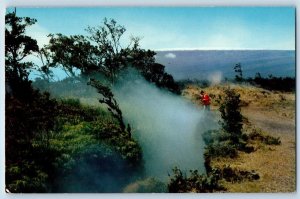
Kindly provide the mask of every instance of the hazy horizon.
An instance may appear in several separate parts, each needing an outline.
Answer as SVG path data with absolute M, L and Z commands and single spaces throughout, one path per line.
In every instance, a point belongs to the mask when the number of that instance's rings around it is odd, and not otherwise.
M 233 78 L 235 75 L 233 68 L 236 63 L 241 63 L 244 77 L 254 77 L 256 73 L 260 73 L 264 78 L 270 75 L 280 77 L 295 77 L 296 63 L 294 50 L 176 50 L 170 50 L 168 51 L 156 51 L 156 62 L 166 66 L 166 71 L 172 75 L 175 80 L 192 79 L 209 79 L 213 77 L 217 74 L 221 79 L 228 78 Z

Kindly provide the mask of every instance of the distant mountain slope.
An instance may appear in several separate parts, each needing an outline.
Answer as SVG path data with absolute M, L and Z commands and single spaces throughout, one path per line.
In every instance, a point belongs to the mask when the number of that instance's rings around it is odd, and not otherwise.
M 262 76 L 267 76 L 271 74 L 274 76 L 286 76 L 295 77 L 295 51 L 291 50 L 188 50 L 184 51 L 157 51 L 156 61 L 166 66 L 166 71 L 172 74 L 176 80 L 191 78 L 191 79 L 198 78 L 206 78 L 217 72 L 222 73 L 222 77 L 232 78 L 235 74 L 234 73 L 233 66 L 237 63 L 241 63 L 244 77 L 254 77 L 257 72 L 260 72 Z

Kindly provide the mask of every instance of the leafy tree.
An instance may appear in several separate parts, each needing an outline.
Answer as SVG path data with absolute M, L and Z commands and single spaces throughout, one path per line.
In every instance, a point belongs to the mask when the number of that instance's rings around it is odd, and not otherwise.
M 56 67 L 60 65 L 65 72 L 68 76 L 72 77 L 76 76 L 75 73 L 76 70 L 80 70 L 83 76 L 88 74 L 92 72 L 96 72 L 99 71 L 98 66 L 101 61 L 101 57 L 95 46 L 91 45 L 91 44 L 85 37 L 81 35 L 67 36 L 60 34 L 55 35 L 51 34 L 48 36 L 50 37 L 49 44 L 45 48 L 45 50 L 51 58 L 52 64 L 50 67 Z
M 11 13 L 6 14 L 5 19 L 5 65 L 6 81 L 7 87 L 10 87 L 11 91 L 17 91 L 22 92 L 26 97 L 26 88 L 30 87 L 30 84 L 28 78 L 29 73 L 34 67 L 33 63 L 24 61 L 25 58 L 34 52 L 38 51 L 37 41 L 26 35 L 25 32 L 26 28 L 36 23 L 36 20 L 28 17 L 20 17 L 16 16 L 16 11 Z
M 51 34 L 49 35 L 50 39 L 49 43 L 46 47 L 47 50 L 51 52 L 52 60 L 55 66 L 61 65 L 69 76 L 75 76 L 75 69 L 80 70 L 82 76 L 88 76 L 94 73 L 100 73 L 110 80 L 111 83 L 114 83 L 118 72 L 121 68 L 125 66 L 126 57 L 125 50 L 121 46 L 119 41 L 122 35 L 125 31 L 124 27 L 116 24 L 116 21 L 112 20 L 108 21 L 105 17 L 103 26 L 95 27 L 88 27 L 87 31 L 91 36 L 76 35 L 72 36 L 67 36 L 60 34 L 55 35 Z
M 129 44 L 126 46 L 122 46 L 120 41 L 126 29 L 122 26 L 117 24 L 115 20 L 111 19 L 109 20 L 105 18 L 102 26 L 94 27 L 89 27 L 85 30 L 90 34 L 86 37 L 81 35 L 69 36 L 61 35 L 63 34 L 50 35 L 50 41 L 46 49 L 50 51 L 53 60 L 54 66 L 61 65 L 70 76 L 75 76 L 74 70 L 79 69 L 83 76 L 91 77 L 96 73 L 101 74 L 108 79 L 110 84 L 114 84 L 121 70 L 130 66 L 137 69 L 148 81 L 153 82 L 159 87 L 165 88 L 175 93 L 180 93 L 178 85 L 175 82 L 172 76 L 164 71 L 164 66 L 160 64 L 155 63 L 155 52 L 150 50 L 145 50 L 140 48 L 139 43 L 140 39 L 136 37 L 131 37 Z
M 112 19 L 108 20 L 105 17 L 104 21 L 103 26 L 95 27 L 87 27 L 87 31 L 90 35 L 88 38 L 95 43 L 100 56 L 100 61 L 98 65 L 99 70 L 105 74 L 109 78 L 112 83 L 114 83 L 118 73 L 124 66 L 125 68 L 126 49 L 122 48 L 121 43 L 120 45 L 120 40 L 122 36 L 126 30 L 124 26 L 118 25 L 116 21 Z
M 236 73 L 235 80 L 238 82 L 242 82 L 243 80 L 242 68 L 241 63 L 239 63 L 234 66 L 234 70 L 237 74 Z
M 36 57 L 37 56 L 40 59 L 41 63 L 41 65 L 36 67 L 37 71 L 39 71 L 42 79 L 47 81 L 48 83 L 52 78 L 53 80 L 54 75 L 51 69 L 52 66 L 53 68 L 55 64 L 53 63 L 51 58 L 50 53 L 46 48 L 41 48 L 37 53 Z
M 172 92 L 178 94 L 180 94 L 180 89 L 178 84 L 176 83 L 171 75 L 165 72 L 165 66 L 161 64 L 155 62 L 155 57 L 156 53 L 154 51 L 142 49 L 139 46 L 139 40 L 136 38 L 133 39 L 134 43 L 132 49 L 129 49 L 129 54 L 131 66 L 137 69 L 138 69 L 147 81 L 155 83 L 158 87 L 167 89 Z
M 88 169 L 83 170 L 73 162 L 76 161 L 82 165 L 91 166 L 92 170 L 99 173 L 99 170 L 106 177 L 108 173 L 113 173 L 115 181 L 127 181 L 132 174 L 142 168 L 142 155 L 140 146 L 130 135 L 130 125 L 126 129 L 122 117 L 122 113 L 109 88 L 101 87 L 103 92 L 103 102 L 107 103 L 114 119 L 110 117 L 103 111 L 96 110 L 91 108 L 87 109 L 81 106 L 79 102 L 75 100 L 61 103 L 50 97 L 49 93 L 42 93 L 32 88 L 31 83 L 28 78 L 29 72 L 35 67 L 43 73 L 46 80 L 51 78 L 51 67 L 57 67 L 60 63 L 70 75 L 74 75 L 74 70 L 79 69 L 85 74 L 90 72 L 97 63 L 98 58 L 96 49 L 83 36 L 65 37 L 61 35 L 52 36 L 51 41 L 53 45 L 49 45 L 39 50 L 35 40 L 25 35 L 26 27 L 35 23 L 34 19 L 17 17 L 15 13 L 8 13 L 6 17 L 6 67 L 6 82 L 10 88 L 6 91 L 5 118 L 6 134 L 5 138 L 6 160 L 6 188 L 12 192 L 48 192 L 57 191 L 58 174 L 63 174 L 62 177 L 67 181 L 61 181 L 67 183 L 69 179 L 67 174 L 78 171 L 81 179 L 74 184 L 80 185 L 80 182 L 89 183 L 89 179 L 86 174 L 91 174 Z M 24 61 L 24 58 L 35 52 L 42 62 L 42 66 L 36 66 L 32 63 Z M 88 187 L 99 192 L 98 184 Z M 120 122 L 122 129 L 115 123 Z M 67 47 L 70 53 L 64 47 Z
M 36 41 L 25 34 L 27 27 L 32 25 L 37 21 L 28 17 L 17 17 L 15 12 L 6 14 L 5 19 L 5 62 L 6 84 L 5 123 L 5 135 L 6 171 L 6 187 L 12 192 L 43 192 L 47 191 L 47 182 L 48 176 L 47 171 L 52 172 L 51 162 L 54 160 L 49 144 L 49 137 L 54 125 L 55 109 L 56 104 L 55 100 L 50 99 L 49 94 L 45 93 L 41 93 L 31 87 L 31 82 L 28 78 L 29 73 L 34 67 L 34 63 L 24 61 L 25 58 L 38 51 L 38 46 Z

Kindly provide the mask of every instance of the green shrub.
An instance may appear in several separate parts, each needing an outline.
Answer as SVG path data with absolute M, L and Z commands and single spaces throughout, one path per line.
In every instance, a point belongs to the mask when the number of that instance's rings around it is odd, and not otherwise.
M 238 144 L 240 139 L 242 135 L 243 118 L 240 111 L 241 111 L 240 104 L 240 95 L 233 90 L 228 88 L 229 89 L 225 89 L 223 98 L 222 98 L 219 110 L 221 114 L 222 119 L 221 124 L 223 130 L 228 133 L 231 134 L 231 140 L 234 144 Z
M 216 168 L 212 169 L 212 173 L 216 173 L 214 174 L 217 175 L 221 178 L 226 180 L 226 181 L 234 183 L 235 182 L 239 182 L 247 180 L 251 181 L 260 179 L 260 178 L 259 174 L 252 170 L 253 171 L 247 171 L 241 170 L 234 168 L 230 167 L 230 165 L 225 165 L 221 168 Z
M 191 192 L 204 193 L 218 191 L 225 190 L 225 188 L 219 184 L 219 176 L 214 173 L 210 173 L 210 175 L 203 175 L 199 174 L 197 170 L 190 170 L 190 176 L 186 176 L 186 174 L 183 174 L 181 170 L 179 168 L 175 167 L 173 170 L 173 175 L 175 176 L 170 176 L 170 180 L 168 185 L 168 189 L 170 193 L 180 193 Z
M 244 151 L 248 153 L 254 151 L 254 148 L 250 146 L 247 146 L 247 140 L 248 138 L 246 134 L 242 133 L 242 126 L 243 118 L 240 112 L 240 95 L 236 93 L 233 89 L 227 89 L 224 91 L 225 93 L 224 97 L 220 97 L 220 107 L 219 109 L 221 113 L 222 121 L 220 121 L 222 128 L 217 130 L 211 130 L 207 131 L 202 134 L 203 139 L 206 145 L 205 150 L 205 156 L 207 160 L 209 156 L 210 157 L 228 157 L 235 158 L 238 154 L 238 150 Z
M 30 98 L 19 98 L 6 93 L 5 114 L 5 146 L 6 160 L 5 164 L 6 170 L 6 187 L 11 192 L 47 192 L 49 189 L 48 185 L 49 181 L 49 172 L 53 172 L 52 162 L 54 161 L 55 151 L 52 150 L 49 145 L 49 141 L 54 129 L 57 104 L 56 100 L 50 99 L 49 93 L 41 93 L 38 91 L 28 87 L 26 91 Z
M 138 143 L 125 132 L 120 129 L 116 120 L 112 118 L 108 112 L 100 108 L 87 107 L 80 104 L 79 100 L 73 99 L 58 101 L 50 99 L 49 95 L 32 90 L 34 97 L 30 102 L 24 102 L 7 95 L 6 113 L 6 188 L 12 192 L 51 192 L 64 191 L 62 186 L 64 182 L 78 188 L 83 191 L 101 192 L 111 188 L 108 187 L 96 189 L 96 185 L 91 189 L 89 189 L 88 180 L 70 180 L 70 173 L 75 172 L 80 161 L 87 162 L 98 162 L 97 166 L 91 167 L 96 171 L 102 171 L 105 164 L 111 170 L 105 170 L 109 173 L 116 176 L 132 176 L 143 168 L 142 151 Z M 119 177 L 115 177 L 114 180 L 119 181 Z M 98 146 L 92 150 L 91 146 Z M 69 182 L 63 181 L 68 178 Z
M 237 147 L 231 144 L 232 143 L 228 141 L 225 141 L 221 142 L 214 144 L 207 145 L 205 148 L 205 156 L 214 157 L 228 157 L 233 158 L 237 157 L 238 153 L 237 151 Z

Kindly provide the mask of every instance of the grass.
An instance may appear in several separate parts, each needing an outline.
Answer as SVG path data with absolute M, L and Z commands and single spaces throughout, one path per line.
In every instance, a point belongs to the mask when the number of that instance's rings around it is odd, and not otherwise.
M 254 170 L 260 175 L 260 179 L 254 182 L 244 181 L 240 183 L 236 183 L 224 182 L 224 187 L 226 187 L 229 192 L 291 192 L 295 191 L 295 172 L 293 162 L 286 154 L 283 158 L 282 150 L 283 152 L 282 146 L 273 146 L 271 147 L 258 149 L 255 153 L 251 153 L 249 154 L 241 152 L 239 153 L 239 157 L 235 159 L 221 158 L 213 160 L 212 163 L 215 167 L 222 167 L 225 163 L 231 165 L 231 167 L 236 168 L 243 170 Z
M 260 88 L 252 86 L 246 85 L 239 85 L 227 84 L 225 85 L 216 85 L 208 87 L 204 89 L 212 98 L 212 107 L 216 109 L 218 105 L 217 100 L 219 95 L 223 95 L 223 90 L 229 86 L 233 89 L 240 94 L 241 103 L 242 107 L 252 106 L 253 107 L 258 107 L 263 109 L 276 108 L 277 111 L 282 113 L 282 115 L 286 114 L 292 120 L 295 112 L 294 102 L 295 104 L 295 93 L 289 92 L 279 92 L 277 91 L 273 92 Z M 186 89 L 183 91 L 183 95 L 191 100 L 197 104 L 200 104 L 199 97 L 197 97 L 202 89 L 198 86 L 192 85 L 188 85 Z
M 229 165 L 233 168 L 250 171 L 254 170 L 259 174 L 260 179 L 256 181 L 244 181 L 237 183 L 222 181 L 222 183 L 228 192 L 238 192 L 242 193 L 255 192 L 294 192 L 296 188 L 296 170 L 295 153 L 296 149 L 295 144 L 295 93 L 287 92 L 270 91 L 252 86 L 244 85 L 229 85 L 233 88 L 240 94 L 242 109 L 242 113 L 245 118 L 244 130 L 250 133 L 253 128 L 261 129 L 265 136 L 280 137 L 281 145 L 268 145 L 258 140 L 250 141 L 256 151 L 252 153 L 239 152 L 237 158 L 213 158 L 211 164 L 214 167 L 221 167 L 225 165 Z M 204 89 L 212 98 L 211 110 L 217 112 L 219 107 L 216 101 L 218 95 L 222 95 L 222 91 L 227 85 L 215 85 Z M 189 85 L 183 92 L 183 96 L 200 105 L 200 101 L 197 96 L 202 88 L 194 85 Z

